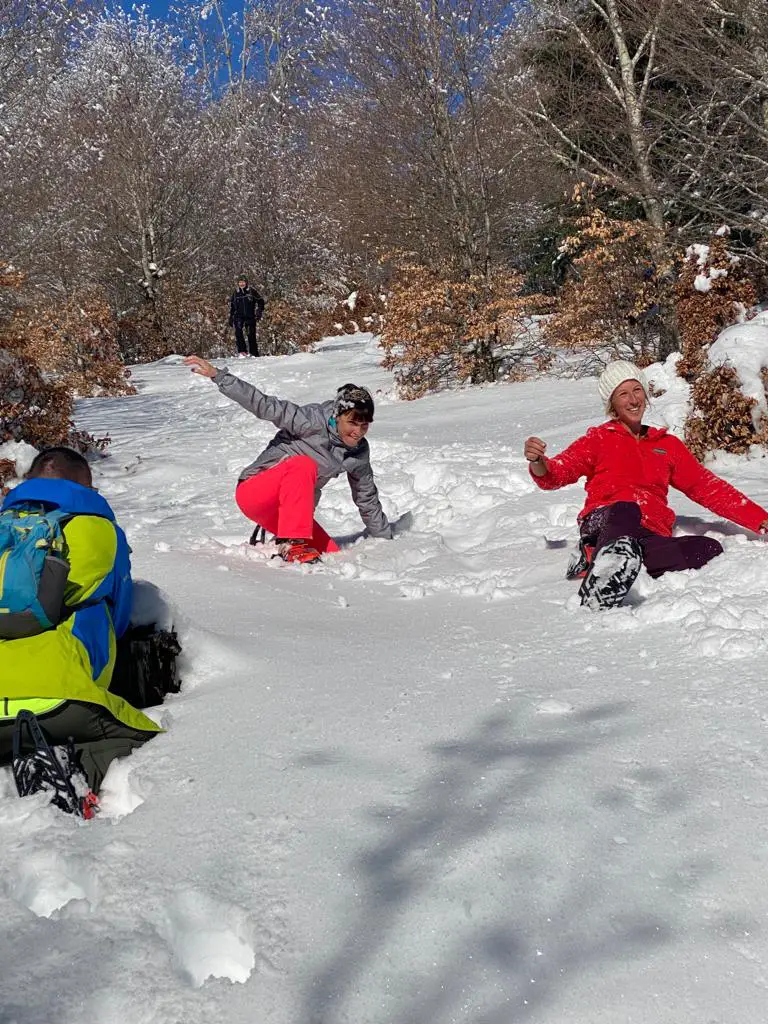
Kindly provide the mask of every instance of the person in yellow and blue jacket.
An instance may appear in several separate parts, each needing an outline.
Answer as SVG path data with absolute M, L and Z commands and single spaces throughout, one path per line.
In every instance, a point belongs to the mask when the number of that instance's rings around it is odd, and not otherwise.
M 111 760 L 126 754 L 163 730 L 142 712 L 109 691 L 116 655 L 116 642 L 129 626 L 132 598 L 132 586 L 128 543 L 107 501 L 93 488 L 89 464 L 79 453 L 67 448 L 50 448 L 37 455 L 24 481 L 7 494 L 1 510 L 33 508 L 59 509 L 64 513 L 63 528 L 69 571 L 64 596 L 64 617 L 56 627 L 31 636 L 0 640 L 0 764 L 10 764 L 15 716 L 24 709 L 34 713 L 48 743 L 55 747 L 72 739 L 92 792 L 97 794 Z

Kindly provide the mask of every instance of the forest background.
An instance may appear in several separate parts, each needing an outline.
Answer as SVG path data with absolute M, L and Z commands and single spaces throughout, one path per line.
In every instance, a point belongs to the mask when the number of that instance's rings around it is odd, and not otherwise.
M 405 399 L 450 386 L 516 379 L 543 372 L 591 373 L 617 355 L 645 364 L 671 356 L 693 390 L 686 436 L 699 458 L 717 447 L 741 453 L 768 434 L 732 367 L 708 360 L 709 347 L 723 326 L 748 318 L 768 292 L 768 0 L 529 0 L 246 0 L 240 3 L 203 0 L 131 10 L 93 0 L 0 0 L 0 441 L 70 442 L 85 450 L 108 442 L 76 431 L 71 413 L 76 396 L 131 393 L 129 364 L 194 351 L 211 357 L 232 352 L 227 299 L 242 272 L 267 298 L 259 345 L 266 355 L 294 352 L 333 332 L 369 330 L 381 333 L 384 354 Z

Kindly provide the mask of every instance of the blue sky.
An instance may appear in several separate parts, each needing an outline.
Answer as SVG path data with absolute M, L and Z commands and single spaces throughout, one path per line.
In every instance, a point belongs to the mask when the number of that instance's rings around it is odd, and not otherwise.
M 153 18 L 164 19 L 167 17 L 170 4 L 167 0 L 151 0 L 144 4 Z M 120 5 L 128 11 L 135 5 L 129 0 L 121 0 Z
M 139 5 L 147 7 L 151 17 L 162 20 L 167 17 L 172 0 L 147 0 Z M 242 0 L 226 0 L 225 7 L 230 11 L 242 6 Z M 119 5 L 125 9 L 129 10 L 136 5 L 135 0 L 118 0 Z M 180 6 L 183 0 L 177 0 L 176 6 Z

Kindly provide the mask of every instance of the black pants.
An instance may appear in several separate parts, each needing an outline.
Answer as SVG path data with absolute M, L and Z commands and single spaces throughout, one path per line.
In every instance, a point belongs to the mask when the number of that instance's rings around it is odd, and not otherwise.
M 75 748 L 80 754 L 81 763 L 94 794 L 98 792 L 109 765 L 117 757 L 126 756 L 157 733 L 132 728 L 120 722 L 103 706 L 77 701 L 65 701 L 54 709 L 38 716 L 40 728 L 51 746 L 65 745 L 70 737 L 74 740 Z M 0 722 L 0 765 L 10 764 L 12 759 L 12 740 L 15 723 L 14 718 Z
M 253 356 L 259 355 L 256 337 L 256 325 L 255 321 L 245 321 L 235 320 L 234 323 L 236 341 L 238 352 L 243 353 L 249 353 Z M 246 348 L 245 332 L 247 331 L 247 335 L 248 343 Z
M 585 517 L 581 524 L 580 530 L 582 539 L 597 551 L 606 544 L 621 537 L 632 537 L 639 540 L 643 550 L 643 562 L 650 576 L 655 578 L 666 572 L 700 568 L 723 551 L 722 546 L 713 538 L 696 536 L 666 537 L 654 533 L 641 525 L 641 510 L 639 505 L 633 502 L 618 502 L 613 505 L 594 510 Z

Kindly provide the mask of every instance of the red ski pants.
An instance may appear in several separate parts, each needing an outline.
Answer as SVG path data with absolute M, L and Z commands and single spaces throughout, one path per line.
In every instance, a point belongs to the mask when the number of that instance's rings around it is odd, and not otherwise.
M 317 476 L 317 464 L 310 456 L 298 455 L 287 458 L 277 465 L 250 477 L 238 484 L 235 494 L 236 502 L 244 515 L 278 537 L 283 538 L 311 540 L 313 546 L 322 553 L 339 551 L 339 547 L 314 519 L 315 491 Z

